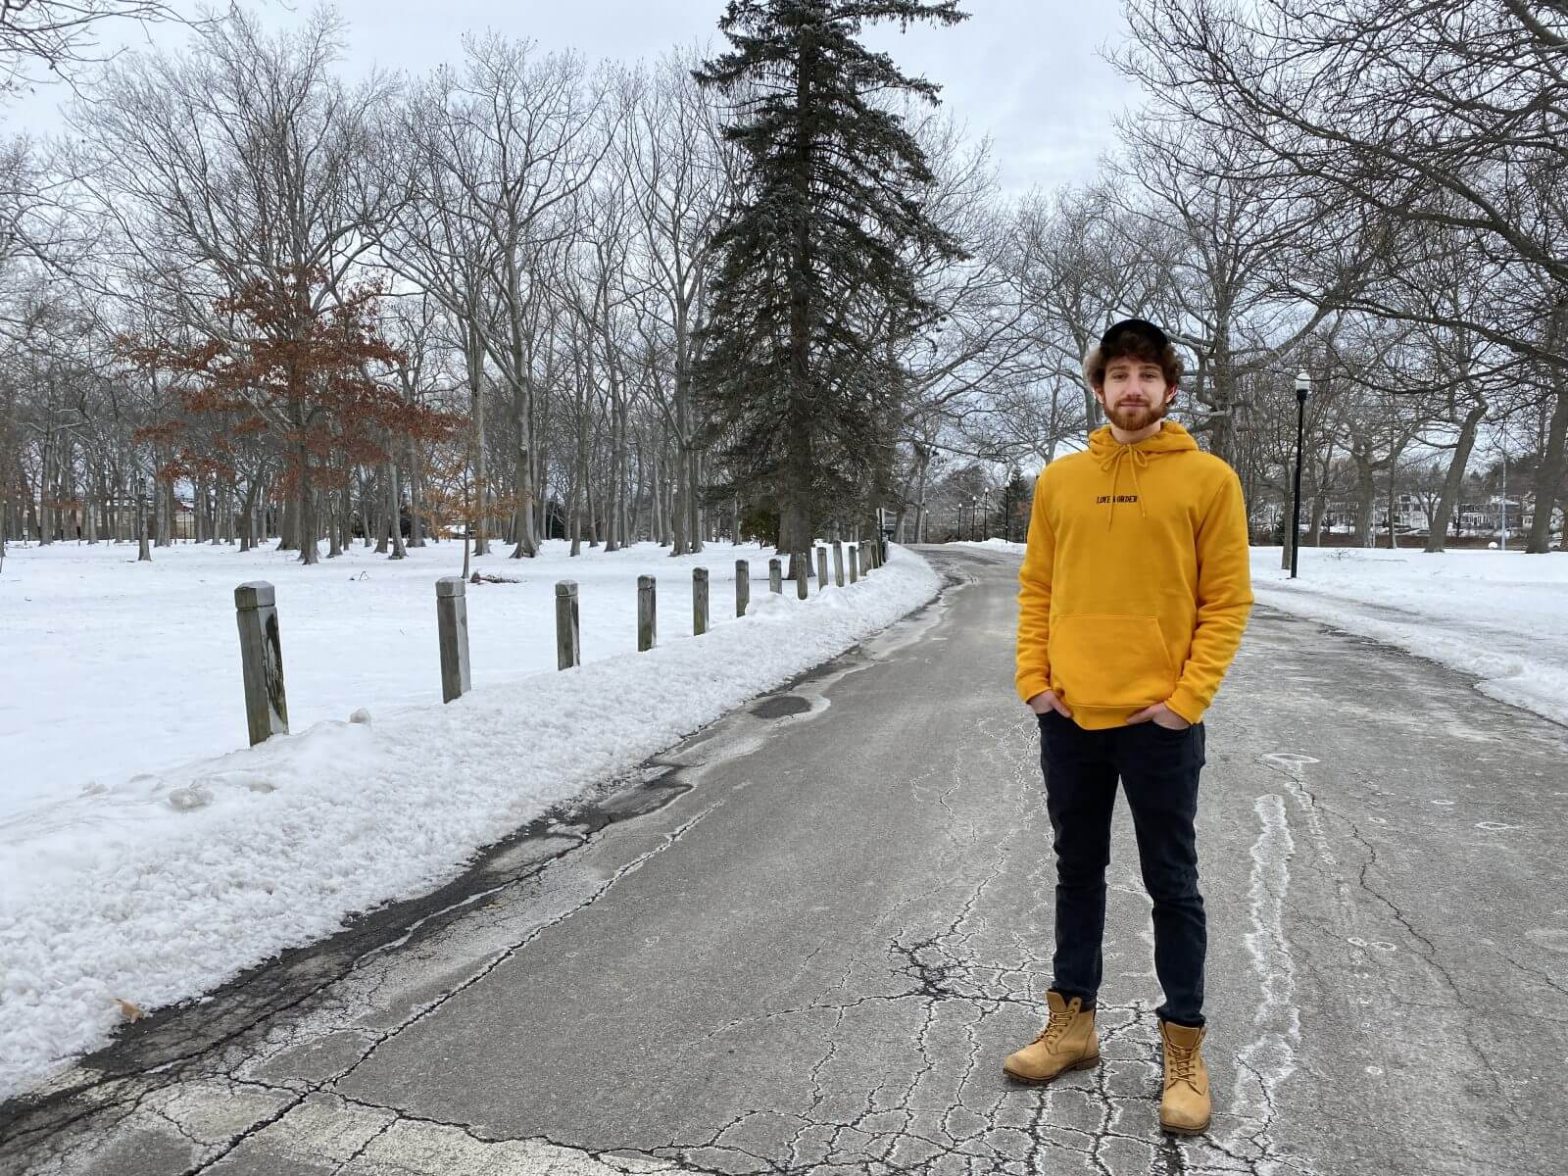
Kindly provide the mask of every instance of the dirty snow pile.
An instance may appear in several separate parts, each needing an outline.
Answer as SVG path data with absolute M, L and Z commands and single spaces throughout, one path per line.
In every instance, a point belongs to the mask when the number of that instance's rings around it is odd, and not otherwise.
M 440 705 L 434 579 L 456 571 L 452 543 L 392 563 L 360 550 L 308 570 L 281 553 L 180 545 L 137 565 L 134 546 L 10 548 L 0 579 L 0 1019 L 0 1099 L 26 1089 L 106 1038 L 120 1018 L 119 999 L 149 1010 L 197 995 L 281 950 L 333 933 L 348 913 L 424 892 L 454 875 L 473 853 L 596 782 L 614 777 L 751 698 L 830 658 L 933 598 L 940 580 L 917 555 L 893 547 L 889 564 L 859 582 L 799 600 L 768 593 L 768 549 L 722 545 L 676 560 L 652 544 L 569 559 L 564 542 L 551 542 L 536 560 L 481 559 L 478 570 L 517 581 L 467 587 L 474 690 L 448 706 Z M 257 579 L 276 585 L 292 734 L 246 749 L 233 587 Z M 584 665 L 555 671 L 554 583 L 579 582 Z M 659 646 L 636 653 L 636 576 L 658 576 Z M 712 629 L 692 637 L 691 570 L 710 568 Z M 736 559 L 750 566 L 751 612 L 735 618 Z

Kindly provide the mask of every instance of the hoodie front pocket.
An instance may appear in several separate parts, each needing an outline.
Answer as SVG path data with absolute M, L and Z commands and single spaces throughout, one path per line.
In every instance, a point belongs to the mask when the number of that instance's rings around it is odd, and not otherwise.
M 1082 614 L 1062 617 L 1053 625 L 1048 643 L 1052 677 L 1060 682 L 1068 705 L 1109 708 L 1146 706 L 1167 699 L 1175 688 L 1175 675 L 1158 619 L 1148 615 Z

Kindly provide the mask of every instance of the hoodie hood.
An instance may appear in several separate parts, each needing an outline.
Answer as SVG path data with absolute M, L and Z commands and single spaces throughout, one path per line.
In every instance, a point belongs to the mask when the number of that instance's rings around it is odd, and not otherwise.
M 1148 518 L 1138 471 L 1147 468 L 1150 459 L 1173 453 L 1198 450 L 1197 442 L 1184 427 L 1167 419 L 1163 421 L 1160 431 L 1149 437 L 1130 445 L 1117 442 L 1109 425 L 1094 430 L 1089 436 L 1089 451 L 1101 470 L 1110 476 L 1110 509 L 1107 513 L 1107 528 L 1113 527 L 1124 466 L 1129 470 L 1135 499 L 1142 517 Z
M 1148 438 L 1129 446 L 1124 446 L 1115 440 L 1110 425 L 1100 426 L 1089 435 L 1089 450 L 1102 462 L 1108 457 L 1115 457 L 1119 451 L 1136 450 L 1148 455 L 1194 450 L 1198 449 L 1197 442 L 1183 426 L 1166 418 L 1159 432 Z

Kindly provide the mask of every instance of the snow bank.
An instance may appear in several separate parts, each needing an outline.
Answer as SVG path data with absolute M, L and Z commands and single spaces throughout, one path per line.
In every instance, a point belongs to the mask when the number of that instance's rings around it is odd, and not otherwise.
M 1465 550 L 1429 555 L 1417 550 L 1302 547 L 1294 582 L 1280 566 L 1281 548 L 1253 548 L 1253 585 L 1257 602 L 1402 648 L 1479 678 L 1477 688 L 1489 696 L 1568 726 L 1568 556 L 1561 554 L 1527 555 L 1517 552 Z
M 768 600 L 765 553 L 754 547 L 753 609 L 739 621 L 719 584 L 734 577 L 732 548 L 672 561 L 648 547 L 568 562 L 556 551 L 534 564 L 491 561 L 484 569 L 537 580 L 536 605 L 508 585 L 469 589 L 476 688 L 453 704 L 384 705 L 385 700 L 437 693 L 433 576 L 450 569 L 359 564 L 383 590 L 345 593 L 352 562 L 307 571 L 272 560 L 269 575 L 231 552 L 211 587 L 222 618 L 170 616 L 168 600 L 185 591 L 177 554 L 106 577 L 45 573 L 49 551 L 12 551 L 0 582 L 0 638 L 8 652 L 0 693 L 5 702 L 8 770 L 43 771 L 83 754 L 94 766 L 91 781 L 66 792 L 69 767 L 0 814 L 0 1098 L 25 1089 L 80 1054 L 105 1043 L 118 1018 L 116 997 L 151 1010 L 198 994 L 282 950 L 332 933 L 348 913 L 426 891 L 454 875 L 473 853 L 586 787 L 622 772 L 749 699 L 841 652 L 935 596 L 940 580 L 918 556 L 894 547 L 889 564 L 858 584 L 796 601 L 790 593 Z M 231 587 L 254 577 L 277 581 L 293 733 L 262 745 L 149 771 L 106 773 L 93 711 L 77 706 L 67 726 L 53 711 L 101 673 L 131 706 L 142 691 L 196 712 L 197 727 L 217 702 L 202 695 L 217 660 L 223 711 L 243 742 Z M 553 670 L 553 611 L 542 606 L 558 577 L 583 582 L 583 645 L 600 658 L 566 673 Z M 641 571 L 661 574 L 661 644 L 648 654 L 609 652 L 595 627 L 625 629 L 623 647 L 635 649 L 635 577 Z M 690 631 L 689 565 L 712 567 L 714 629 L 697 639 Z M 305 651 L 319 641 L 356 690 L 332 686 L 339 719 L 320 718 L 320 701 L 296 706 L 330 681 Z M 393 628 L 414 624 L 413 597 L 422 623 L 418 667 L 387 658 Z M 147 739 L 165 766 L 185 727 L 168 718 Z M 528 632 L 508 645 L 494 613 L 500 600 L 511 610 L 504 624 Z M 124 639 L 94 647 L 94 625 Z M 159 591 L 126 591 L 124 585 L 150 581 Z M 152 758 L 126 744 L 126 761 Z M 34 741 L 18 739 L 34 717 Z

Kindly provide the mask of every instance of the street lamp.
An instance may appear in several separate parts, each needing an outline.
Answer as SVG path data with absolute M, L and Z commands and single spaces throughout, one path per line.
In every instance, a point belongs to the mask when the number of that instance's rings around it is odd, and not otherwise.
M 1306 403 L 1311 391 L 1311 378 L 1305 370 L 1301 370 L 1296 377 L 1295 391 L 1298 404 L 1298 425 L 1295 460 L 1293 504 L 1292 539 L 1290 567 L 1290 579 L 1297 578 L 1300 541 L 1301 486 L 1304 434 L 1304 412 Z

